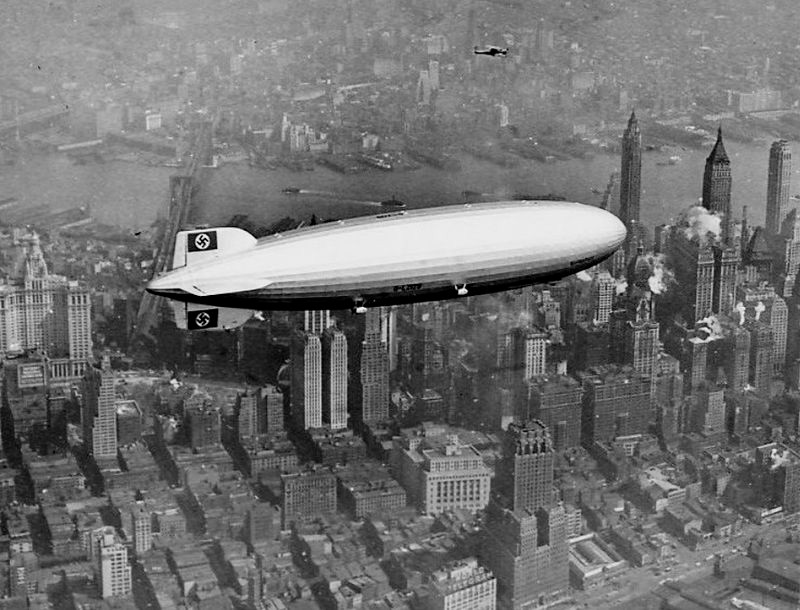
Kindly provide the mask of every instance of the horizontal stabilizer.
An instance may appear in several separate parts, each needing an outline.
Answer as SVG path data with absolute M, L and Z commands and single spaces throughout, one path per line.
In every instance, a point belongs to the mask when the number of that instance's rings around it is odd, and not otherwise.
M 227 331 L 240 327 L 256 314 L 256 311 L 239 309 L 214 307 L 180 302 L 171 302 L 175 316 L 176 327 L 184 330 L 217 331 Z
M 172 265 L 172 269 L 179 268 L 213 260 L 221 256 L 243 251 L 252 248 L 257 242 L 256 238 L 246 231 L 235 227 L 220 227 L 207 229 L 186 231 L 180 231 L 176 234 Z

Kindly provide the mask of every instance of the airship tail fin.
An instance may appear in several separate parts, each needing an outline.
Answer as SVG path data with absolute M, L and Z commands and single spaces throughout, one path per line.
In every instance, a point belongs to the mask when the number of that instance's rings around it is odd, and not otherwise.
M 213 260 L 223 255 L 227 255 L 252 248 L 257 242 L 256 238 L 246 231 L 235 227 L 220 227 L 207 229 L 180 231 L 176 233 L 173 258 L 171 270 Z
M 176 327 L 184 330 L 207 331 L 229 331 L 241 326 L 256 314 L 256 311 L 228 308 L 224 308 L 172 301 L 170 303 L 174 311 Z

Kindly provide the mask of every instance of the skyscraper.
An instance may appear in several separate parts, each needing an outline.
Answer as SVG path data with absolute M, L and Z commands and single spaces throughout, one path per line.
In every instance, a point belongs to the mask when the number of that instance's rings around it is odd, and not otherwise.
M 322 336 L 322 415 L 324 423 L 326 423 L 334 430 L 346 428 L 348 419 L 347 406 L 347 380 L 348 376 L 347 363 L 347 343 L 344 333 L 332 327 L 325 330 Z
M 773 369 L 772 360 L 774 343 L 772 327 L 760 320 L 749 320 L 744 324 L 750 332 L 751 340 L 750 363 L 750 383 L 761 393 L 768 395 Z
M 724 246 L 732 246 L 732 230 L 733 222 L 731 210 L 731 163 L 723 145 L 721 126 L 715 144 L 706 161 L 703 179 L 702 196 L 702 205 L 708 210 L 722 217 L 721 230 L 721 241 Z
M 0 281 L 0 352 L 16 351 L 36 348 L 46 351 L 49 358 L 66 358 L 81 365 L 72 371 L 79 378 L 87 360 L 91 357 L 91 306 L 88 289 L 80 283 L 49 273 L 40 245 L 38 236 L 35 234 L 16 239 L 20 255 L 14 265 L 10 280 Z
M 737 272 L 741 258 L 732 244 L 730 247 L 720 248 L 714 248 L 714 270 L 713 299 L 712 309 L 714 313 L 728 315 L 733 311 L 737 280 Z
M 626 245 L 631 242 L 633 232 L 640 220 L 641 170 L 642 165 L 641 160 L 642 144 L 638 121 L 634 112 L 632 112 L 622 139 L 622 150 L 620 184 L 620 209 L 619 216 L 629 230 Z M 627 255 L 630 251 L 630 247 L 625 247 Z
M 243 393 L 237 394 L 236 416 L 238 428 L 238 437 L 239 441 L 244 441 L 258 434 L 258 412 L 260 400 L 259 391 L 250 390 Z
M 290 396 L 291 404 L 291 412 L 296 424 L 302 429 L 317 428 L 322 427 L 322 348 L 319 336 L 308 332 L 297 331 L 292 338 L 291 349 L 291 371 L 292 375 Z
M 554 492 L 553 483 L 553 469 L 555 454 L 550 432 L 542 421 L 532 420 L 524 425 L 513 423 L 508 426 L 503 441 L 502 462 L 497 469 L 495 490 L 505 498 L 506 505 L 512 510 L 528 509 L 532 511 L 539 507 L 550 507 L 553 503 Z
M 312 334 L 321 335 L 325 330 L 331 326 L 330 310 L 306 310 L 304 313 L 304 331 Z
M 786 140 L 779 140 L 772 143 L 769 155 L 766 218 L 765 227 L 771 236 L 777 235 L 781 230 L 783 221 L 788 213 L 791 179 L 791 150 Z
M 110 369 L 106 368 L 100 369 L 93 367 L 88 367 L 84 374 L 82 386 L 83 397 L 82 422 L 84 441 L 91 450 L 95 459 L 110 458 L 117 458 L 117 438 L 114 376 Z
M 503 455 L 498 466 L 494 484 L 496 492 L 488 508 L 485 528 L 486 541 L 482 548 L 485 562 L 498 579 L 498 590 L 501 606 L 519 610 L 547 606 L 567 594 L 569 577 L 566 515 L 563 505 L 554 503 L 553 486 L 553 447 L 547 428 L 537 420 L 524 425 L 510 424 L 503 445 Z
M 382 323 L 383 313 L 381 309 L 371 309 L 364 315 L 365 325 L 365 332 L 361 352 L 360 380 L 361 378 L 362 421 L 367 424 L 382 421 L 388 419 L 389 391 L 389 360 L 388 347 L 382 336 Z

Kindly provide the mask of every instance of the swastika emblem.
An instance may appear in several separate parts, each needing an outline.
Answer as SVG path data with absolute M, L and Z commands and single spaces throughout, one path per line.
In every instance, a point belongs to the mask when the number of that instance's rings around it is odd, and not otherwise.
M 218 324 L 219 312 L 217 309 L 206 309 L 188 313 L 187 328 L 190 330 L 202 330 L 216 328 Z
M 189 252 L 199 252 L 210 251 L 218 248 L 216 231 L 205 231 L 203 232 L 194 233 L 189 236 L 188 247 Z
M 205 250 L 211 245 L 211 241 L 207 234 L 203 233 L 195 235 L 195 246 L 200 250 Z

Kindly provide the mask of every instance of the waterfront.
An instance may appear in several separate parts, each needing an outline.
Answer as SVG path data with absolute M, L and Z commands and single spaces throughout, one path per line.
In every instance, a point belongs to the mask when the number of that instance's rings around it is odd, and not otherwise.
M 463 191 L 469 190 L 503 197 L 514 193 L 551 194 L 586 203 L 599 204 L 602 192 L 612 171 L 619 171 L 619 155 L 599 154 L 590 159 L 544 163 L 521 159 L 518 167 L 505 168 L 461 154 L 462 170 L 455 172 L 436 169 L 425 165 L 414 171 L 383 171 L 374 169 L 355 174 L 341 174 L 320 165 L 314 171 L 294 172 L 284 168 L 265 170 L 239 163 L 208 170 L 192 215 L 194 223 L 226 223 L 234 214 L 246 214 L 256 223 L 267 225 L 287 215 L 303 220 L 314 214 L 324 218 L 347 217 L 375 213 L 378 201 L 396 197 L 414 208 L 464 202 Z M 89 204 L 94 219 L 134 231 L 149 227 L 167 207 L 169 177 L 177 170 L 122 161 L 77 165 L 62 154 L 29 153 L 17 157 L 15 164 L 0 166 L 0 198 L 14 197 L 19 200 L 18 208 L 45 205 L 56 211 Z M 678 150 L 674 152 L 648 152 L 643 155 L 642 221 L 651 228 L 674 217 L 700 197 L 704 162 L 708 150 Z M 740 216 L 742 205 L 749 205 L 751 223 L 764 223 L 768 152 L 768 144 L 747 145 L 725 142 L 732 163 L 734 215 Z M 312 193 L 292 194 L 281 192 L 286 187 L 296 187 Z M 674 153 L 682 158 L 676 165 L 662 165 Z

